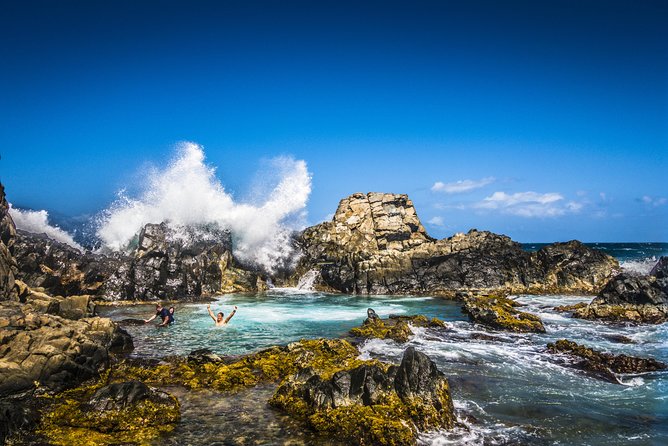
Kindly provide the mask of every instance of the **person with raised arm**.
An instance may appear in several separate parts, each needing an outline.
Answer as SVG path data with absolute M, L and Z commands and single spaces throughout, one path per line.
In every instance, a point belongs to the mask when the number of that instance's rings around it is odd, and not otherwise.
M 235 305 L 233 310 L 227 318 L 224 318 L 224 312 L 219 312 L 215 316 L 208 303 L 207 309 L 210 316 L 213 320 L 216 326 L 223 326 L 227 324 L 236 313 L 238 307 Z

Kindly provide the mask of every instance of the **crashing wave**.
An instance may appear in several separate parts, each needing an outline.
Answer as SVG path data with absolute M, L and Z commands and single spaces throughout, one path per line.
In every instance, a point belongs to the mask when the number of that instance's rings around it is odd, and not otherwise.
M 311 189 L 311 177 L 305 162 L 288 157 L 280 157 L 271 161 L 271 176 L 276 179 L 269 190 L 251 204 L 236 201 L 225 189 L 215 174 L 215 169 L 205 163 L 205 157 L 202 147 L 192 141 L 179 144 L 177 157 L 164 169 L 153 169 L 148 173 L 146 181 L 137 197 L 131 197 L 121 190 L 119 198 L 99 216 L 97 235 L 106 248 L 116 251 L 127 250 L 135 237 L 145 224 L 166 222 L 178 232 L 179 228 L 198 226 L 215 225 L 232 233 L 234 254 L 241 261 L 257 265 L 270 273 L 293 258 L 292 233 L 305 227 L 306 206 Z
M 49 224 L 48 212 L 44 210 L 36 211 L 18 209 L 10 206 L 9 212 L 17 228 L 30 233 L 45 234 L 49 237 L 57 241 L 64 243 L 81 251 L 84 251 L 83 247 L 76 242 L 70 234 L 58 227 Z

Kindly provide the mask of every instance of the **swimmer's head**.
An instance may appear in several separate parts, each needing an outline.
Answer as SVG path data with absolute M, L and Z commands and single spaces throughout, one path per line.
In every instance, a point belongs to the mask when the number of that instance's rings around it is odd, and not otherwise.
M 217 315 L 217 321 L 222 321 L 224 317 L 224 313 L 223 312 L 219 312 Z

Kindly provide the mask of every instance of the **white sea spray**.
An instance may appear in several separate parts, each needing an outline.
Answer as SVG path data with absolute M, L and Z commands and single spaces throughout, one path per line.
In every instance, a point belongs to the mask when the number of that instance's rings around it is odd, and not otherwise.
M 9 212 L 17 228 L 32 233 L 45 234 L 50 238 L 71 246 L 81 251 L 85 250 L 73 239 L 71 235 L 62 229 L 49 223 L 48 212 L 44 210 L 35 211 L 18 209 L 10 206 Z
M 98 224 L 97 235 L 106 248 L 117 251 L 127 250 L 130 243 L 145 224 L 167 222 L 178 233 L 178 228 L 212 225 L 231 231 L 234 239 L 234 254 L 242 261 L 255 264 L 270 272 L 287 261 L 293 254 L 293 248 L 290 242 L 291 233 L 305 226 L 306 205 L 311 191 L 311 176 L 304 161 L 286 157 L 275 158 L 270 163 L 276 182 L 260 197 L 255 196 L 251 203 L 238 201 L 226 190 L 216 175 L 216 169 L 206 164 L 203 147 L 190 141 L 178 145 L 177 155 L 165 169 L 154 168 L 149 170 L 137 196 L 131 197 L 121 190 L 117 200 L 101 214 Z

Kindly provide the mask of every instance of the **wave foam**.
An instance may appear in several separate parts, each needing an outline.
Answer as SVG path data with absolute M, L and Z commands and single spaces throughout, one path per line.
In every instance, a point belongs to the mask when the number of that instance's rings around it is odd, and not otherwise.
M 23 210 L 15 208 L 10 206 L 9 212 L 17 228 L 32 233 L 45 234 L 50 238 L 73 247 L 81 251 L 84 251 L 83 247 L 76 242 L 70 234 L 58 227 L 50 225 L 48 221 L 48 212 L 44 210 L 37 211 Z
M 234 238 L 234 253 L 241 261 L 250 262 L 271 272 L 289 260 L 293 254 L 290 237 L 292 232 L 304 226 L 306 204 L 311 190 L 311 178 L 305 162 L 288 157 L 281 157 L 270 161 L 274 185 L 264 195 L 255 199 L 255 204 L 236 202 L 216 177 L 214 168 L 206 164 L 203 147 L 191 142 L 183 142 L 178 147 L 178 156 L 164 169 L 151 169 L 138 197 L 128 197 L 122 190 L 117 201 L 104 211 L 100 219 L 97 235 L 106 247 L 117 251 L 126 250 L 132 240 L 145 224 L 167 222 L 174 228 L 214 224 L 223 229 L 230 229 Z
M 655 256 L 650 257 L 637 260 L 631 260 L 621 261 L 620 264 L 621 267 L 625 272 L 634 274 L 643 275 L 648 275 L 651 270 L 656 264 L 658 260 Z

